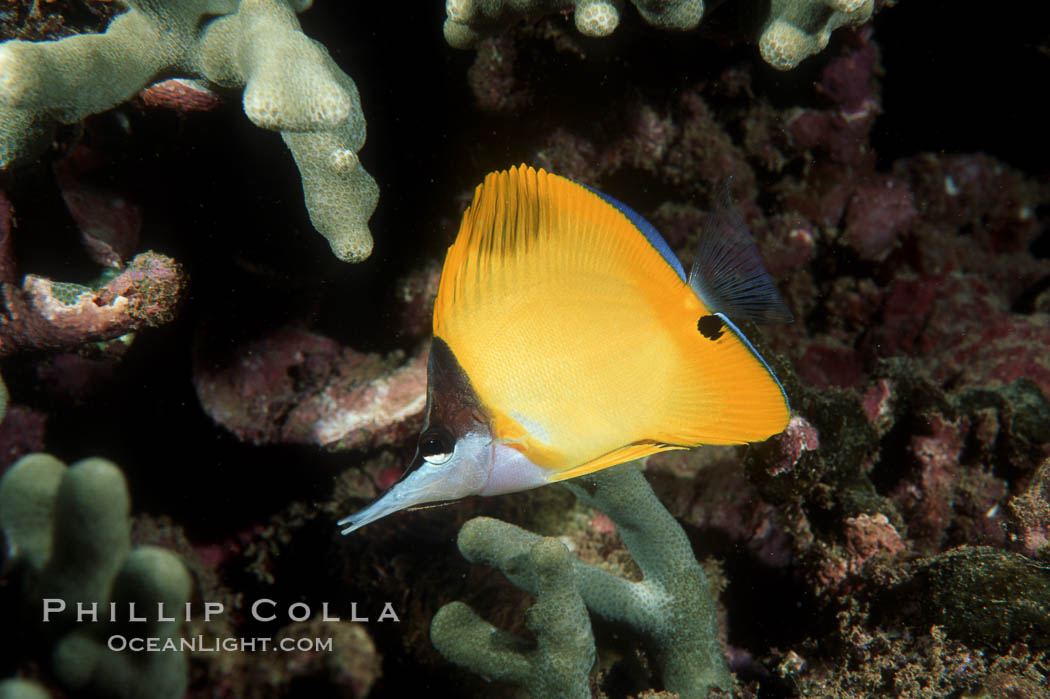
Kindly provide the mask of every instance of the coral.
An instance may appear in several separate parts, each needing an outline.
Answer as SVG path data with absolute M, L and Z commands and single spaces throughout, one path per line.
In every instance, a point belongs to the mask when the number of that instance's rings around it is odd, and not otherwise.
M 51 699 L 51 696 L 45 688 L 33 681 L 17 678 L 11 678 L 0 681 L 0 699 Z
M 881 310 L 863 344 L 884 357 L 912 356 L 920 366 L 928 367 L 934 379 L 946 380 L 950 377 L 959 384 L 974 386 L 1008 384 L 1022 377 L 1034 381 L 1045 393 L 1050 394 L 1050 356 L 1043 350 L 1050 342 L 1050 328 L 1043 318 L 1012 313 L 1005 297 L 994 292 L 988 281 L 974 274 L 946 274 L 915 277 L 902 276 L 892 281 L 883 292 Z
M 448 659 L 482 676 L 521 686 L 536 699 L 574 698 L 585 699 L 590 698 L 589 673 L 597 658 L 587 610 L 574 577 L 573 560 L 564 544 L 553 538 L 539 538 L 525 549 L 514 547 L 510 555 L 497 555 L 496 565 L 508 575 L 528 571 L 530 588 L 539 598 L 528 614 L 527 628 L 537 637 L 534 649 L 520 638 L 494 627 L 480 618 L 466 604 L 454 602 L 442 607 L 434 617 L 431 626 L 431 638 L 437 650 Z M 474 537 L 500 536 L 498 532 L 485 531 L 489 522 L 499 525 L 496 521 L 479 518 L 467 523 L 459 534 L 460 548 L 468 558 L 477 544 L 471 542 Z
M 1015 643 L 1022 643 L 1034 651 L 1050 650 L 1050 567 L 1036 563 L 1019 554 L 983 547 L 962 546 L 913 563 L 906 577 L 891 589 L 884 602 L 888 606 L 896 606 L 894 613 L 915 614 L 920 624 L 943 626 L 950 636 L 975 646 L 1003 650 Z
M 0 316 L 0 357 L 21 351 L 68 349 L 89 343 L 117 338 L 145 327 L 157 326 L 170 321 L 184 292 L 185 278 L 180 266 L 170 258 L 153 252 L 146 252 L 136 256 L 122 272 L 98 288 L 56 282 L 34 275 L 26 275 L 20 288 L 10 284 L 0 286 L 2 309 Z
M 565 484 L 582 503 L 607 513 L 642 572 L 643 580 L 634 583 L 574 559 L 574 583 L 588 609 L 605 619 L 628 625 L 649 639 L 665 687 L 685 697 L 705 696 L 709 687 L 728 689 L 731 681 L 718 641 L 715 605 L 702 568 L 697 564 L 685 532 L 661 504 L 637 467 L 628 463 Z M 459 536 L 460 550 L 468 560 L 500 568 L 516 586 L 535 594 L 540 590 L 540 576 L 535 567 L 525 564 L 541 537 L 499 520 L 478 517 L 466 524 Z M 452 619 L 466 622 L 476 618 L 460 609 Z M 445 617 L 438 629 L 444 633 L 450 629 L 450 617 Z M 440 650 L 446 644 L 435 642 Z M 492 667 L 484 674 L 493 674 Z
M 273 653 L 260 653 L 246 654 L 245 684 L 230 694 L 236 697 L 263 697 L 290 696 L 282 691 L 289 686 L 294 687 L 297 680 L 305 680 L 319 695 L 318 686 L 324 686 L 330 696 L 348 699 L 365 699 L 381 675 L 381 657 L 377 652 L 364 624 L 345 621 L 325 621 L 317 616 L 306 621 L 289 624 L 274 634 L 273 643 L 278 646 L 285 638 L 293 641 L 305 638 L 327 638 L 332 640 L 332 649 L 324 652 L 298 650 L 281 654 L 275 659 Z
M 403 244 L 350 271 L 303 248 L 304 264 L 289 265 L 266 213 L 299 184 L 277 138 L 246 123 L 235 93 L 201 82 L 155 84 L 121 107 L 55 132 L 55 156 L 0 178 L 0 279 L 22 287 L 20 271 L 81 282 L 92 274 L 75 238 L 93 230 L 94 259 L 110 266 L 137 253 L 134 207 L 141 206 L 143 244 L 173 256 L 194 276 L 189 303 L 163 332 L 141 331 L 123 364 L 92 372 L 95 345 L 0 358 L 13 403 L 0 429 L 0 456 L 11 459 L 45 446 L 70 454 L 78 434 L 111 453 L 149 453 L 150 462 L 128 474 L 136 506 L 165 513 L 186 534 L 177 551 L 200 584 L 196 601 L 223 601 L 228 614 L 186 623 L 186 638 L 333 636 L 335 652 L 219 652 L 194 655 L 189 699 L 356 695 L 367 690 L 381 652 L 384 672 L 368 696 L 452 695 L 477 698 L 507 691 L 446 660 L 426 638 L 435 611 L 459 599 L 493 626 L 527 641 L 504 648 L 507 668 L 539 645 L 526 627 L 535 597 L 515 588 L 497 568 L 469 564 L 450 547 L 464 522 L 482 514 L 561 541 L 575 559 L 632 582 L 643 577 L 608 517 L 578 503 L 561 487 L 407 513 L 349 540 L 330 531 L 340 500 L 371 498 L 398 478 L 415 445 L 416 416 L 396 416 L 393 376 L 422 352 L 432 316 L 424 273 L 403 287 L 395 276 L 439 263 L 478 173 L 526 160 L 580 179 L 634 207 L 658 228 L 686 265 L 716 182 L 733 173 L 735 198 L 797 320 L 785 327 L 742 328 L 783 381 L 795 411 L 790 429 L 767 445 L 671 452 L 648 460 L 646 478 L 692 542 L 719 601 L 719 630 L 739 697 L 1043 697 L 1047 686 L 1045 567 L 1050 561 L 1049 356 L 1050 196 L 1031 86 L 1045 71 L 1046 38 L 1030 13 L 943 12 L 929 3 L 876 2 L 879 23 L 836 31 L 825 50 L 782 75 L 737 38 L 767 21 L 771 2 L 708 2 L 703 25 L 685 35 L 650 28 L 629 2 L 610 1 L 621 13 L 619 30 L 603 40 L 581 36 L 570 12 L 553 13 L 480 42 L 476 56 L 452 51 L 430 23 L 396 3 L 318 3 L 298 21 L 356 81 L 369 108 L 374 94 L 390 117 L 367 135 L 391 155 L 382 179 L 400 196 L 384 213 L 383 230 L 403 231 Z M 641 632 L 591 615 L 591 644 L 574 657 L 595 695 L 664 697 L 655 654 Z M 89 11 L 122 9 L 113 0 L 0 1 L 0 36 L 37 39 L 106 29 Z M 351 600 L 374 621 L 373 604 L 390 599 L 402 621 L 365 629 L 332 622 L 256 624 L 239 599 L 310 603 Z M 25 647 L 7 633 L 5 670 L 66 694 L 47 664 L 51 638 Z M 238 135 L 278 150 L 256 158 L 259 178 L 233 173 L 238 145 L 200 146 Z M 20 616 L 19 579 L 9 575 L 0 588 L 0 618 L 26 637 L 39 625 Z M 13 33 L 7 17 L 36 10 L 44 17 L 64 12 L 62 25 L 43 36 Z M 97 148 L 103 167 L 62 175 L 85 155 L 69 142 Z M 413 306 L 411 323 L 400 324 L 383 301 L 397 296 Z M 158 533 L 133 534 L 131 542 L 173 546 Z M 339 425 L 344 412 L 352 429 L 313 431 L 311 424 Z M 102 381 L 106 390 L 85 401 L 83 387 Z M 221 593 L 203 575 L 230 586 Z
M 1038 468 L 1024 492 L 1010 500 L 1008 504 L 1016 523 L 1018 545 L 1022 553 L 1030 557 L 1046 556 L 1050 549 L 1050 459 L 1046 459 Z
M 610 35 L 619 24 L 619 3 L 608 0 L 447 0 L 444 33 L 447 43 L 456 48 L 474 47 L 481 38 L 498 34 L 519 20 L 530 20 L 554 12 L 573 10 L 576 28 L 585 36 L 602 37 Z M 807 57 L 818 53 L 826 47 L 832 32 L 842 26 L 864 24 L 874 12 L 874 0 L 773 0 L 768 18 L 760 31 L 759 48 L 764 60 L 778 70 L 790 70 Z M 705 7 L 703 0 L 632 0 L 639 13 L 649 24 L 662 29 L 686 31 L 696 28 L 704 15 Z
M 443 30 L 446 41 L 452 46 L 458 48 L 469 48 L 474 46 L 480 38 L 498 34 L 522 18 L 538 17 L 547 13 L 573 9 L 577 28 L 582 34 L 590 36 L 607 36 L 614 31 L 619 22 L 619 11 L 615 4 L 606 0 L 446 0 L 446 17 Z
M 858 186 L 850 199 L 845 216 L 845 236 L 850 247 L 864 260 L 884 260 L 896 243 L 899 235 L 917 213 L 912 196 L 906 183 L 890 177 L 879 177 Z
M 10 167 L 46 149 L 56 124 L 75 122 L 127 100 L 159 75 L 199 78 L 219 89 L 243 89 L 244 112 L 258 127 L 280 131 L 300 170 L 306 204 L 314 227 L 327 238 L 337 258 L 356 262 L 370 255 L 373 243 L 366 224 L 379 198 L 375 181 L 359 164 L 357 153 L 365 141 L 365 124 L 356 87 L 320 44 L 304 36 L 295 14 L 310 6 L 309 0 L 228 0 L 158 1 L 135 0 L 129 11 L 114 18 L 104 34 L 75 36 L 51 42 L 9 41 L 0 45 L 0 167 Z
M 760 32 L 759 47 L 763 59 L 775 69 L 788 70 L 795 67 L 804 59 L 821 51 L 827 46 L 831 33 L 842 26 L 864 24 L 871 16 L 874 9 L 874 0 L 772 0 L 770 7 L 770 16 Z
M 35 2 L 31 1 L 4 1 L 0 16 L 0 36 L 34 40 L 51 40 L 76 33 L 102 31 L 110 18 L 122 9 L 110 0 L 50 0 L 46 2 Z
M 114 652 L 106 641 L 115 635 L 159 639 L 160 644 L 179 635 L 179 612 L 164 620 L 157 605 L 170 612 L 182 609 L 190 599 L 191 580 L 179 557 L 163 549 L 146 546 L 130 549 L 129 495 L 121 469 L 102 459 L 86 459 L 69 467 L 47 454 L 32 454 L 18 461 L 0 480 L 0 523 L 24 569 L 23 587 L 27 618 L 40 620 L 45 598 L 65 603 L 38 632 L 55 640 L 51 661 L 53 673 L 69 689 L 128 699 L 151 697 L 181 698 L 187 686 L 188 658 L 179 650 L 152 653 Z M 78 603 L 99 605 L 101 621 L 84 625 L 72 614 Z M 124 618 L 134 614 L 134 604 L 141 610 L 158 610 L 158 615 L 147 614 L 147 620 Z
M 370 448 L 398 443 L 418 431 L 426 401 L 426 348 L 406 361 L 358 352 L 329 338 L 294 328 L 283 328 L 246 343 L 231 356 L 219 360 L 199 351 L 195 362 L 194 385 L 204 410 L 216 421 L 244 440 L 256 443 L 300 443 L 340 449 Z
M 1022 699 L 1043 696 L 1045 684 L 1049 675 L 1044 656 L 1017 643 L 1008 653 L 998 656 L 975 651 L 948 637 L 943 628 L 936 626 L 925 628 L 913 634 L 903 634 L 891 629 L 869 629 L 864 618 L 853 611 L 841 615 L 839 626 L 831 638 L 821 639 L 826 644 L 834 643 L 842 647 L 841 660 L 834 664 L 823 663 L 812 656 L 819 655 L 819 648 L 814 644 L 801 651 L 816 662 L 810 662 L 790 650 L 777 668 L 779 676 L 789 680 L 800 696 L 836 697 L 840 699 L 868 699 L 875 696 L 898 696 L 919 699 L 938 699 L 948 696 L 977 696 Z

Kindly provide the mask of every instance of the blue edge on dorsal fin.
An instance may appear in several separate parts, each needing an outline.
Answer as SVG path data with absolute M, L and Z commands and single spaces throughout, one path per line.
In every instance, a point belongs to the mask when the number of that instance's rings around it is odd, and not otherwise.
M 667 243 L 653 225 L 633 209 L 614 198 L 584 183 L 576 182 L 585 188 L 595 194 L 625 215 L 646 238 L 653 247 L 676 272 L 683 281 L 687 280 L 686 273 L 680 261 Z
M 631 222 L 645 237 L 652 246 L 664 259 L 679 276 L 684 283 L 688 280 L 683 266 L 677 256 L 656 228 L 636 211 L 622 202 L 584 183 L 573 180 L 611 205 L 627 217 Z M 745 346 L 764 367 L 777 385 L 790 413 L 790 402 L 783 386 L 768 363 L 733 322 L 722 312 L 712 307 L 714 314 L 721 318 L 727 327 Z

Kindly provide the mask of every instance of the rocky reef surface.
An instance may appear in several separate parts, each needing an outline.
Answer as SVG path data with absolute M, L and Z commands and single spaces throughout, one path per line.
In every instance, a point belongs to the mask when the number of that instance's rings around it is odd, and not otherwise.
M 767 22 L 742 0 L 710 4 L 696 30 L 670 31 L 639 14 L 652 3 L 595 3 L 620 9 L 606 36 L 581 35 L 566 2 L 479 31 L 465 51 L 447 45 L 440 1 L 412 15 L 393 3 L 289 2 L 262 2 L 327 51 L 319 61 L 355 83 L 368 132 L 353 137 L 354 170 L 377 181 L 382 194 L 367 226 L 371 256 L 352 265 L 335 257 L 302 184 L 307 174 L 277 135 L 245 121 L 244 75 L 227 85 L 163 82 L 99 113 L 49 121 L 32 157 L 0 175 L 0 473 L 29 454 L 46 452 L 67 463 L 104 458 L 122 506 L 113 570 L 91 600 L 103 600 L 129 551 L 168 551 L 159 558 L 193 584 L 182 638 L 293 640 L 287 653 L 248 647 L 190 651 L 164 668 L 187 697 L 397 697 L 426 692 L 468 697 L 507 696 L 518 690 L 454 665 L 430 643 L 437 610 L 461 601 L 516 646 L 493 657 L 526 659 L 545 637 L 536 619 L 555 593 L 534 597 L 485 564 L 461 558 L 456 538 L 466 522 L 483 516 L 536 533 L 546 548 L 533 554 L 548 586 L 569 584 L 568 559 L 633 586 L 647 579 L 652 562 L 616 533 L 623 519 L 584 505 L 560 486 L 399 514 L 342 538 L 334 522 L 395 483 L 412 453 L 422 416 L 431 313 L 441 260 L 475 184 L 489 171 L 527 161 L 596 187 L 637 209 L 659 229 L 686 265 L 719 183 L 732 175 L 732 193 L 797 321 L 790 325 L 745 329 L 782 379 L 795 415 L 784 433 L 760 445 L 666 453 L 648 459 L 645 477 L 688 541 L 715 595 L 717 626 L 733 688 L 711 689 L 711 697 L 1035 697 L 1050 681 L 1050 151 L 1037 94 L 1050 75 L 1045 11 L 1035 4 L 1012 14 L 967 2 L 874 2 L 872 20 L 834 31 L 825 48 L 788 71 L 774 70 L 754 44 Z M 52 531 L 50 516 L 28 514 L 32 525 L 5 532 L 0 611 L 31 639 L 0 634 L 0 685 L 0 696 L 77 696 L 78 687 L 131 697 L 141 662 L 75 684 L 52 653 L 72 626 L 40 627 L 35 606 L 52 544 L 29 532 Z M 644 634 L 591 613 L 580 691 L 608 697 L 662 696 L 661 653 Z M 0 1 L 0 39 L 38 40 L 104 32 L 120 8 L 106 0 Z M 194 3 L 208 12 L 233 14 L 235 3 Z M 97 655 L 102 628 L 79 634 Z M 326 651 L 294 644 L 317 637 L 332 640 Z M 68 522 L 53 529 L 94 539 Z M 470 635 L 448 623 L 445 641 Z M 571 620 L 587 614 L 576 594 Z

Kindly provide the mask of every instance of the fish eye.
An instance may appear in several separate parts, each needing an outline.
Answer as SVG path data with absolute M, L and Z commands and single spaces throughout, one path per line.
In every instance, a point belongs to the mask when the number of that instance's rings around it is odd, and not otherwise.
M 455 446 L 453 439 L 446 429 L 434 428 L 427 431 L 421 435 L 418 448 L 420 454 L 427 463 L 434 465 L 441 465 L 448 462 L 452 457 Z

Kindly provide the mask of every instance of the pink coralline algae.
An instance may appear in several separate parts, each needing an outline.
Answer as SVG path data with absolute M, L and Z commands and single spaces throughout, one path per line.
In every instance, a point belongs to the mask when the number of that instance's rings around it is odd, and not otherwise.
M 478 46 L 475 60 L 468 72 L 467 79 L 478 105 L 482 110 L 498 113 L 512 113 L 527 104 L 531 96 L 531 91 L 527 85 L 523 85 L 514 75 L 514 63 L 517 52 L 514 40 L 506 35 L 484 39 Z
M 849 555 L 849 566 L 851 570 L 858 570 L 871 558 L 879 553 L 896 554 L 904 550 L 906 546 L 899 532 L 889 521 L 885 514 L 879 513 L 872 515 L 864 513 L 845 520 L 846 549 Z
M 671 513 L 684 523 L 701 531 L 716 532 L 734 544 L 747 548 L 764 566 L 785 567 L 791 560 L 789 537 L 779 523 L 775 507 L 764 500 L 744 476 L 740 463 L 731 450 L 722 455 L 704 454 L 715 449 L 710 447 L 704 450 L 660 453 L 649 458 L 646 468 L 655 492 Z
M 873 78 L 877 65 L 877 53 L 874 45 L 870 40 L 873 32 L 869 26 L 843 36 L 854 45 L 855 49 L 829 59 L 822 71 L 820 80 L 816 85 L 816 90 L 841 111 L 846 114 L 854 114 L 865 111 L 877 102 L 876 85 Z
M 1034 212 L 1039 196 L 1036 183 L 1025 180 L 1021 173 L 985 155 L 977 154 L 939 155 L 922 154 L 895 164 L 894 175 L 908 181 L 920 205 L 922 215 L 929 225 L 949 234 L 962 230 L 972 233 L 976 245 L 990 252 L 1003 253 L 1024 250 L 1041 228 Z M 930 244 L 930 252 L 935 252 L 941 245 Z M 944 243 L 944 238 L 936 238 L 929 242 Z
M 146 327 L 158 326 L 171 320 L 185 288 L 185 277 L 179 265 L 170 258 L 153 252 L 137 255 L 122 273 L 98 289 L 64 284 L 34 275 L 26 275 L 21 288 L 9 283 L 3 284 L 0 314 L 0 357 L 26 350 L 56 350 L 74 348 L 90 342 L 109 340 Z
M 861 382 L 865 374 L 863 357 L 855 348 L 842 345 L 832 340 L 810 342 L 797 363 L 799 375 L 809 383 L 820 388 L 835 386 L 845 387 L 854 386 Z
M 368 448 L 399 443 L 419 429 L 425 404 L 426 374 L 426 353 L 422 351 L 405 361 L 361 353 L 322 336 L 297 328 L 284 328 L 243 344 L 233 355 L 216 360 L 199 351 L 195 360 L 194 381 L 199 398 L 209 416 L 245 441 L 256 443 L 300 443 L 339 449 Z
M 802 417 L 795 415 L 790 420 L 784 431 L 773 438 L 779 447 L 779 457 L 772 462 L 769 467 L 769 474 L 774 476 L 790 472 L 795 468 L 804 453 L 818 449 L 820 445 L 819 435 L 815 427 Z
M 11 231 L 12 227 L 12 207 L 3 190 L 0 190 L 0 283 L 16 281 L 17 277 L 16 264 L 13 256 Z
M 950 523 L 953 513 L 953 496 L 960 466 L 959 459 L 968 425 L 948 421 L 935 414 L 930 421 L 930 434 L 911 437 L 910 451 L 920 465 L 916 480 L 906 480 L 899 484 L 895 496 L 911 525 L 911 536 L 935 547 L 939 547 Z
M 850 247 L 864 260 L 883 260 L 893 248 L 901 232 L 916 215 L 916 208 L 907 183 L 891 177 L 879 176 L 874 177 L 858 186 L 850 199 L 845 218 L 845 237 Z
M 1010 499 L 1008 505 L 1014 521 L 1015 534 L 1011 537 L 1013 547 L 1029 557 L 1044 557 L 1050 550 L 1050 459 L 1046 459 L 1038 468 L 1022 493 Z
M 140 91 L 138 96 L 142 103 L 148 107 L 163 108 L 182 113 L 196 111 L 209 111 L 215 109 L 221 102 L 220 97 L 197 81 L 175 78 L 156 83 Z
M 934 378 L 942 380 L 954 379 L 964 385 L 992 385 L 1007 384 L 1024 376 L 1034 381 L 1050 396 L 1050 354 L 1045 350 L 1050 344 L 1050 327 L 1042 317 L 1011 313 L 1003 299 L 982 279 L 973 275 L 942 275 L 896 279 L 886 291 L 879 324 L 868 338 L 869 346 L 881 357 L 908 355 L 928 365 Z
M 909 451 L 919 469 L 899 481 L 891 496 L 908 525 L 909 535 L 921 551 L 935 551 L 949 545 L 964 543 L 976 543 L 1002 546 L 1005 542 L 1004 511 L 1000 506 L 1006 495 L 1006 484 L 987 471 L 963 461 L 963 451 L 967 444 L 978 445 L 982 439 L 980 426 L 963 417 L 951 421 L 938 413 L 927 415 L 927 430 L 910 438 Z
M 711 193 L 727 177 L 732 176 L 734 191 L 749 196 L 754 189 L 754 175 L 746 163 L 745 153 L 717 121 L 713 110 L 697 89 L 682 92 L 671 107 L 655 106 L 636 99 L 627 105 L 614 130 L 615 138 L 599 140 L 571 132 L 562 127 L 556 128 L 528 159 L 537 165 L 579 181 L 596 185 L 604 178 L 625 168 L 633 168 L 659 176 L 669 185 L 691 192 Z
M 893 383 L 890 379 L 881 378 L 865 392 L 862 398 L 862 404 L 865 414 L 880 436 L 884 435 L 893 424 Z
M 867 146 L 868 135 L 875 120 L 875 114 L 870 112 L 848 115 L 832 110 L 809 110 L 798 113 L 786 126 L 795 146 L 801 149 L 817 151 L 834 163 L 841 165 L 858 165 L 866 167 L 871 161 L 870 151 Z
M 839 592 L 846 592 L 843 586 L 853 576 L 859 575 L 868 562 L 878 555 L 893 556 L 906 550 L 907 546 L 901 535 L 885 515 L 881 513 L 872 514 L 862 513 L 854 517 L 846 518 L 843 524 L 843 531 L 845 538 L 845 548 L 833 547 L 822 548 L 821 559 L 815 572 L 822 590 L 835 589 Z
M 44 413 L 19 405 L 8 406 L 6 414 L 0 422 L 0 474 L 25 454 L 45 451 L 44 435 L 47 417 Z
M 853 166 L 863 170 L 869 169 L 873 163 L 873 153 L 867 144 L 869 132 L 880 109 L 880 102 L 874 80 L 877 64 L 877 54 L 874 44 L 869 41 L 870 31 L 863 30 L 850 35 L 854 49 L 829 60 L 815 89 L 829 101 L 829 109 L 799 111 L 787 124 L 787 129 L 795 145 L 800 149 L 817 151 L 827 156 L 833 163 Z
M 791 214 L 771 217 L 769 229 L 764 237 L 763 244 L 763 260 L 766 268 L 774 279 L 796 270 L 805 268 L 815 255 L 816 250 L 815 229 L 811 223 L 799 216 Z M 756 236 L 761 234 L 756 230 Z

